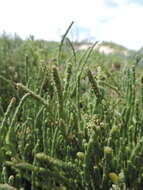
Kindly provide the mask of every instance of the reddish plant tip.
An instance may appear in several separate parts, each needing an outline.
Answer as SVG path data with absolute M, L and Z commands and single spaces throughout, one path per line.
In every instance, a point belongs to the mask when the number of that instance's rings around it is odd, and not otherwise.
M 12 103 L 15 103 L 16 102 L 16 98 L 14 96 L 11 100 Z

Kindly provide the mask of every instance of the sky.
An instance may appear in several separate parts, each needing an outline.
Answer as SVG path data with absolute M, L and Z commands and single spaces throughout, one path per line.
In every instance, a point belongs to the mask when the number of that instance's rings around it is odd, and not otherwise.
M 60 40 L 61 36 L 66 30 L 72 21 L 74 21 L 74 24 L 71 29 L 69 36 L 72 40 L 86 40 L 94 42 L 97 41 L 101 42 L 104 41 L 111 41 L 122 45 L 128 48 L 138 50 L 143 46 L 143 26 L 142 22 L 143 16 L 143 0 L 0 0 L 0 31 L 1 35 L 4 31 L 9 34 L 17 34 L 24 39 L 31 35 L 35 36 L 36 39 L 55 40 Z

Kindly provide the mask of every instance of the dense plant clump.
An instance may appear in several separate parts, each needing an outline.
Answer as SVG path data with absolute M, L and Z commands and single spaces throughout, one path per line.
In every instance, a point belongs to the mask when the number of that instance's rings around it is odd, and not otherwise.
M 143 155 L 143 108 L 143 81 L 142 77 L 138 72 L 135 61 L 122 65 L 121 68 L 113 71 L 111 66 L 108 62 L 111 58 L 109 58 L 106 65 L 106 57 L 93 50 L 94 46 L 85 51 L 75 50 L 74 46 L 66 36 L 70 26 L 57 47 L 46 47 L 46 42 L 34 40 L 31 36 L 26 42 L 18 38 L 13 43 L 11 39 L 0 37 L 8 51 L 4 50 L 0 56 L 1 66 L 3 69 L 0 74 L 1 108 L 0 106 L 1 115 L 0 119 L 1 123 L 0 128 L 0 190 L 83 190 L 143 190 L 143 169 L 142 165 Z M 13 68 L 11 75 L 9 66 Z M 6 60 L 14 61 L 12 63 Z

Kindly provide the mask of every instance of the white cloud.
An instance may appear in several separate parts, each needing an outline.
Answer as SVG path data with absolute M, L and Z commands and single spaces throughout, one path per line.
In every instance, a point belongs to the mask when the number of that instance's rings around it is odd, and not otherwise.
M 138 6 L 134 4 L 127 5 L 127 0 L 113 0 L 119 6 L 115 8 L 106 5 L 105 0 L 68 0 L 27 0 L 6 0 L 4 1 L 0 0 L 0 31 L 6 30 L 9 33 L 16 33 L 23 37 L 29 36 L 29 34 L 33 34 L 36 38 L 42 38 L 50 40 L 55 40 L 59 39 L 60 35 L 64 33 L 70 23 L 74 20 L 76 23 L 72 30 L 75 31 L 79 26 L 79 30 L 82 29 L 80 35 L 78 31 L 79 39 L 94 36 L 98 40 L 103 40 L 114 41 L 130 48 L 140 48 L 143 44 L 142 36 L 143 30 L 142 24 L 141 24 L 143 16 L 143 8 Z
M 143 47 L 143 40 L 142 36 L 143 32 L 142 20 L 143 16 L 143 9 L 142 7 L 134 6 L 133 5 L 124 8 L 119 11 L 110 21 L 106 23 L 101 26 L 101 38 L 108 40 L 114 41 L 118 43 L 122 44 L 130 48 L 135 49 L 139 49 L 142 45 Z

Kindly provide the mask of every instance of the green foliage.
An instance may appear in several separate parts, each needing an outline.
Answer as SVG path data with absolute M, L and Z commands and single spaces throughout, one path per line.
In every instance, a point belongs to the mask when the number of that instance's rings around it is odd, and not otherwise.
M 86 51 L 75 50 L 74 46 L 66 36 L 68 29 L 60 44 L 39 40 L 35 40 L 31 35 L 25 42 L 16 36 L 12 38 L 6 35 L 2 36 L 0 46 L 3 50 L 0 55 L 1 66 L 0 83 L 5 85 L 0 87 L 1 94 L 0 141 L 0 189 L 43 190 L 60 190 L 64 189 L 83 190 L 135 189 L 142 190 L 143 184 L 143 169 L 142 165 L 143 153 L 143 131 L 142 127 L 143 123 L 143 82 L 142 77 L 138 72 L 135 65 L 128 63 L 122 58 L 120 61 L 121 67 L 113 69 L 110 60 L 117 61 L 116 57 L 101 55 L 93 47 Z M 10 67 L 13 67 L 12 73 L 10 73 Z M 9 62 L 10 57 L 13 63 Z M 14 77 L 17 72 L 17 78 Z

